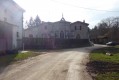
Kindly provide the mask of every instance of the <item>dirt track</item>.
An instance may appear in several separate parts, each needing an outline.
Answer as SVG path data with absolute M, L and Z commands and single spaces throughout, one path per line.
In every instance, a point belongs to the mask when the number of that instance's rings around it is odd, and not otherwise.
M 0 80 L 92 80 L 92 79 L 88 73 L 86 71 L 86 67 L 85 65 L 88 61 L 89 51 L 93 49 L 95 47 L 88 47 L 84 48 L 70 49 L 59 51 L 53 51 L 49 52 L 46 54 L 40 55 L 36 57 L 30 58 L 19 63 L 12 65 L 8 66 L 0 75 Z

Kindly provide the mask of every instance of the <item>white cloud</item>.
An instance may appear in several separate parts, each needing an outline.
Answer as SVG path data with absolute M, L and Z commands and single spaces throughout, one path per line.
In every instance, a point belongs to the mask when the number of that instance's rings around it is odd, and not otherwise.
M 119 1 L 117 0 L 15 0 L 20 6 L 26 10 L 25 17 L 24 15 L 25 19 L 25 20 L 29 19 L 30 15 L 31 16 L 35 17 L 37 14 L 40 16 L 41 20 L 48 21 L 55 21 L 60 20 L 60 19 L 62 15 L 62 13 L 64 14 L 64 18 L 68 21 L 74 22 L 74 21 L 78 20 L 83 21 L 85 19 L 90 25 L 90 27 L 94 27 L 95 24 L 102 19 L 110 16 L 117 16 L 119 12 L 117 13 L 113 12 L 97 11 L 93 10 L 89 10 L 81 8 L 80 7 L 95 9 L 100 10 L 106 10 L 111 11 L 119 9 Z

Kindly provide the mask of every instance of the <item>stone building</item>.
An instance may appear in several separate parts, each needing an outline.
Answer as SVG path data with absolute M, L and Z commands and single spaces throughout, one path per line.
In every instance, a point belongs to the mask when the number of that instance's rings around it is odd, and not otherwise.
M 36 38 L 54 38 L 69 39 L 89 39 L 89 30 L 88 25 L 90 24 L 86 23 L 84 22 L 86 21 L 80 22 L 82 21 L 77 21 L 72 23 L 65 20 L 63 16 L 62 16 L 61 20 L 56 22 L 42 22 L 39 26 L 35 27 L 32 27 L 25 29 L 25 37 Z

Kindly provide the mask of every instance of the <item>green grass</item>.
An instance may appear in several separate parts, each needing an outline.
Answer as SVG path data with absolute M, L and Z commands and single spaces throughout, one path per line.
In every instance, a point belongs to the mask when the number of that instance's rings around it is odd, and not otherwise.
M 119 73 L 115 72 L 108 72 L 104 74 L 98 74 L 98 76 L 94 79 L 99 80 L 119 80 Z
M 30 51 L 31 52 L 21 53 L 12 54 L 1 56 L 0 57 L 0 66 L 8 65 L 9 64 L 15 61 L 26 59 L 30 57 L 36 56 L 40 54 L 34 53 Z
M 26 53 L 21 53 L 17 54 L 17 56 L 13 59 L 16 60 L 21 60 L 25 59 L 29 57 L 32 57 L 38 55 L 38 54 L 32 52 L 28 52 Z
M 114 46 L 116 47 L 107 47 L 99 49 L 93 50 L 90 55 L 90 62 L 89 63 L 92 70 L 91 69 L 92 72 L 97 74 L 97 76 L 95 76 L 95 80 L 119 80 L 119 46 Z M 112 56 L 110 56 L 106 55 L 106 52 L 108 52 L 112 53 Z
M 112 56 L 108 56 L 105 54 L 100 53 L 97 53 L 89 55 L 91 56 L 91 61 L 101 61 L 110 62 L 119 63 L 119 53 L 117 54 L 113 54 Z
M 118 46 L 114 46 L 117 48 L 119 48 L 119 44 Z
M 105 48 L 97 49 L 91 52 L 90 57 L 91 61 L 101 61 L 110 62 L 119 63 L 119 48 L 115 47 L 107 47 Z M 113 54 L 111 55 L 113 56 L 110 56 L 106 55 L 106 51 L 107 53 L 108 51 Z

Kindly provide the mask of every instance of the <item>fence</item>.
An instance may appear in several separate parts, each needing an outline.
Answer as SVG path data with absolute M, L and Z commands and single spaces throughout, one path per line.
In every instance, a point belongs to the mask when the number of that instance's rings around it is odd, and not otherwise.
M 24 45 L 24 49 L 54 49 L 69 48 L 80 47 L 85 46 L 89 46 L 90 44 L 90 43 L 88 39 L 60 39 L 46 38 L 25 38 L 23 39 Z

